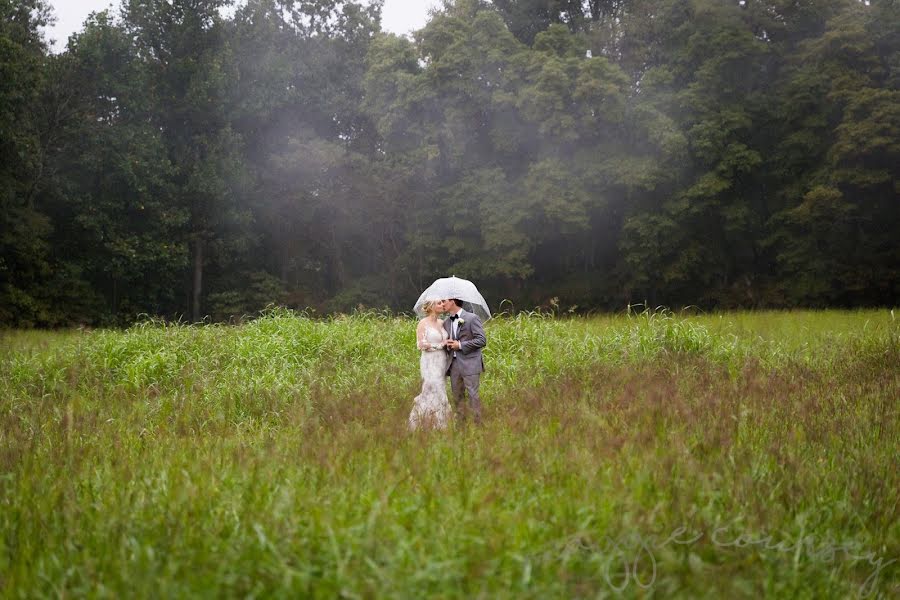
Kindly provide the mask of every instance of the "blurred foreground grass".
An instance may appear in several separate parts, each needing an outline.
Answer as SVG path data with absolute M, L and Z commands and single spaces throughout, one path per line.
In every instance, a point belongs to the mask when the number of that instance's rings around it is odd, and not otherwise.
M 900 324 L 889 311 L 732 313 L 685 317 L 666 313 L 561 319 L 535 313 L 488 322 L 483 427 L 409 435 L 403 427 L 419 382 L 413 320 L 372 313 L 321 320 L 278 310 L 242 326 L 174 326 L 150 322 L 122 331 L 0 333 L 0 594 L 7 597 L 177 597 L 181 596 L 384 597 L 795 597 L 897 596 L 900 535 L 898 520 L 900 433 Z

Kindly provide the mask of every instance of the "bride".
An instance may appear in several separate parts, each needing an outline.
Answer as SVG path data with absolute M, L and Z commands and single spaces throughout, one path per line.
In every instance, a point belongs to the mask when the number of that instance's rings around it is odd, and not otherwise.
M 409 428 L 413 430 L 432 427 L 439 429 L 446 428 L 452 416 L 446 389 L 446 373 L 450 358 L 444 347 L 448 336 L 438 315 L 444 305 L 443 300 L 429 300 L 422 305 L 426 316 L 417 326 L 417 347 L 421 351 L 420 368 L 423 383 L 421 392 L 414 400 L 414 405 L 409 416 Z

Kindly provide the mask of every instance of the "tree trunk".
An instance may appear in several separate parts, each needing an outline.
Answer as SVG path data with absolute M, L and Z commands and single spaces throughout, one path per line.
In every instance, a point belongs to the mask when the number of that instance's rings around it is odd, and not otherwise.
M 200 315 L 202 288 L 203 257 L 204 243 L 202 238 L 198 235 L 194 240 L 193 245 L 193 275 L 192 298 L 192 321 L 196 322 L 200 321 Z
M 343 260 L 342 241 L 339 237 L 336 224 L 331 227 L 331 247 L 329 252 L 331 260 L 331 271 L 332 293 L 335 294 L 340 293 L 344 288 L 346 284 L 345 267 Z

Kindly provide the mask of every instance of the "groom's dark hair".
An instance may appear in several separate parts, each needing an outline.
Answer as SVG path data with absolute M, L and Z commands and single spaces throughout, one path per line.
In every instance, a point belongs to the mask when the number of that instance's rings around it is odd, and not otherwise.
M 462 307 L 462 301 L 458 299 L 451 299 L 451 301 L 455 303 L 457 307 Z

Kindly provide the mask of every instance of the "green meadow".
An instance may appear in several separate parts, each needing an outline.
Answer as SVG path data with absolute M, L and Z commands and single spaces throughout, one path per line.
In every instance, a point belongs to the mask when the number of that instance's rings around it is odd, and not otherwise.
M 12 598 L 308 597 L 317 598 L 831 598 L 900 596 L 900 468 L 900 322 L 890 310 L 807 312 L 752 312 L 692 315 L 662 311 L 576 318 L 537 313 L 497 317 L 486 324 L 483 426 L 408 434 L 405 421 L 420 385 L 413 319 L 374 312 L 323 319 L 274 310 L 244 324 L 191 326 L 148 321 L 124 331 L 0 332 L 0 596 Z

